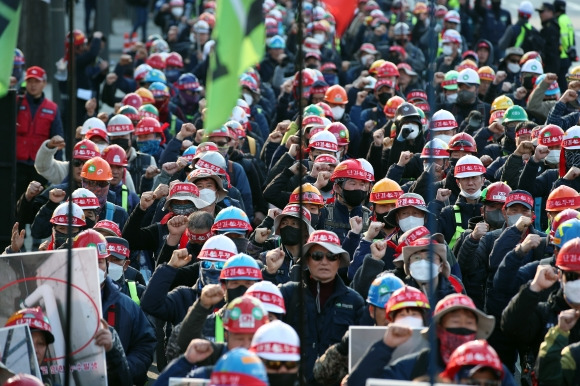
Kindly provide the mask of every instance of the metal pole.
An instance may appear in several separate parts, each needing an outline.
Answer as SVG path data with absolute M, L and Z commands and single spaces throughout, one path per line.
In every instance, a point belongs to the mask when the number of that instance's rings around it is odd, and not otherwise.
M 65 0 L 52 0 L 50 4 L 51 41 L 54 42 L 61 42 L 62 37 L 66 36 L 65 27 L 63 21 L 65 17 Z M 47 72 L 49 75 L 49 79 L 53 79 L 55 63 L 63 57 L 63 45 L 58 43 L 56 44 L 51 44 L 49 66 L 47 66 Z M 54 81 L 52 89 L 52 99 L 57 105 L 61 106 L 62 101 L 60 89 L 58 86 L 58 82 Z
M 298 115 L 296 122 L 298 129 L 299 144 L 298 149 L 298 162 L 302 163 L 303 155 L 302 147 L 303 143 L 302 136 L 302 113 L 303 109 L 302 102 L 302 94 L 303 88 L 302 84 L 303 58 L 303 49 L 302 45 L 303 35 L 303 16 L 302 1 L 297 1 L 297 48 L 296 67 L 298 70 L 298 87 L 297 91 Z M 305 340 L 305 329 L 306 327 L 304 319 L 306 317 L 305 296 L 304 292 L 306 285 L 305 260 L 301 258 L 302 262 L 300 267 L 301 271 L 299 289 L 298 307 L 300 318 L 299 316 L 298 333 L 300 338 L 301 348 L 300 373 L 300 386 L 304 386 L 305 364 L 305 356 L 307 346 Z M 302 220 L 302 210 L 303 206 L 302 197 L 302 182 L 303 176 L 302 165 L 298 167 L 299 185 L 299 195 L 300 219 Z M 303 232 L 300 232 L 300 245 L 306 244 L 302 238 Z M 301 230 L 303 222 L 301 220 Z
M 438 47 L 434 28 L 435 18 L 435 9 L 436 5 L 434 0 L 430 0 L 430 17 L 428 53 L 427 64 L 427 81 L 426 88 L 431 111 L 434 111 L 435 105 L 435 98 L 433 84 L 433 80 L 435 60 L 435 55 Z M 438 348 L 436 337 L 436 326 L 431 325 L 429 329 L 429 348 L 430 346 L 428 373 L 431 386 L 435 383 Z M 427 188 L 425 200 L 428 204 L 435 198 L 434 185 L 434 166 L 433 149 L 430 145 L 429 152 L 429 170 L 427 182 Z M 430 276 L 428 296 L 431 309 L 431 313 L 434 309 L 436 304 L 434 282 Z M 427 227 L 432 234 L 435 230 L 436 225 L 434 216 L 428 216 L 428 222 Z M 430 263 L 433 264 L 434 256 L 434 248 L 432 243 L 429 243 L 429 248 L 428 255 Z
M 72 195 L 74 179 L 72 158 L 73 148 L 72 143 L 67 147 L 68 171 L 68 176 L 69 180 L 67 190 L 69 200 L 68 211 L 68 225 L 67 234 L 68 238 L 67 253 L 67 280 L 66 303 L 65 344 L 65 386 L 69 386 L 70 382 L 71 352 L 72 352 L 71 337 L 72 325 L 71 327 L 72 311 L 72 241 L 73 237 L 72 230 L 72 214 L 73 210 L 72 201 Z M 68 52 L 68 77 L 69 111 L 70 123 L 69 128 L 65 127 L 64 130 L 70 130 L 71 134 L 71 141 L 75 136 L 76 108 L 76 83 L 74 41 L 74 1 L 67 0 L 67 4 L 70 32 L 68 38 L 69 49 Z

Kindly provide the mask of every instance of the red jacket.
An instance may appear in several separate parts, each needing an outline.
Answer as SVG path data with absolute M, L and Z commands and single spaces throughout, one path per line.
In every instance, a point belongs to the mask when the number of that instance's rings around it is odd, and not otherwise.
M 52 123 L 57 117 L 58 106 L 53 102 L 44 97 L 33 118 L 31 115 L 30 107 L 26 97 L 19 97 L 18 104 L 17 127 L 16 152 L 17 160 L 22 161 L 35 160 L 37 151 L 45 140 L 50 139 L 51 127 Z

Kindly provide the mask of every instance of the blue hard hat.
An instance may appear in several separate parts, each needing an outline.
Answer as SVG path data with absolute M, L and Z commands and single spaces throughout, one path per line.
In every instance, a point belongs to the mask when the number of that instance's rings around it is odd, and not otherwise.
M 385 306 L 394 291 L 404 286 L 403 281 L 391 273 L 383 273 L 376 277 L 371 284 L 366 301 L 376 307 L 385 308 Z
M 580 236 L 580 219 L 573 218 L 562 223 L 557 229 L 554 234 L 552 238 L 552 244 L 560 248 L 568 241 Z
M 160 82 L 165 84 L 166 82 L 166 78 L 165 74 L 161 71 L 157 69 L 151 69 L 145 76 L 143 80 L 143 81 L 147 83 Z
M 285 49 L 286 45 L 284 40 L 281 36 L 277 35 L 275 35 L 269 39 L 268 46 L 268 48 L 277 49 Z
M 261 270 L 256 260 L 252 257 L 244 253 L 239 253 L 227 259 L 220 274 L 220 280 L 252 280 L 257 281 L 262 280 Z
M 220 211 L 217 215 L 214 221 L 214 224 L 211 229 L 214 232 L 221 232 L 225 233 L 232 232 L 245 235 L 247 231 L 251 231 L 252 227 L 247 214 L 242 210 L 236 207 L 230 206 Z
M 210 385 L 241 385 L 264 386 L 269 385 L 268 377 L 265 366 L 260 358 L 254 353 L 244 348 L 234 348 L 222 356 L 215 365 L 210 380 Z

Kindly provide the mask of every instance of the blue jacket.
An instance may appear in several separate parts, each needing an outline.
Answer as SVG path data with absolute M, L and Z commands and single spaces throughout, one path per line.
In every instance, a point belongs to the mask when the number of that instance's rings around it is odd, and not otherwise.
M 521 242 L 522 234 L 515 225 L 505 229 L 494 242 L 493 247 L 489 256 L 489 266 L 486 289 L 486 297 L 485 312 L 496 317 L 497 321 L 500 318 L 503 310 L 508 304 L 514 293 L 509 294 L 494 288 L 494 277 L 500 265 L 507 255 Z M 523 265 L 534 260 L 539 260 L 544 257 L 552 254 L 552 247 L 547 246 L 545 242 L 537 248 L 530 251 L 524 256 L 520 256 L 520 265 Z M 545 233 L 535 230 L 532 225 L 529 229 L 530 233 L 537 234 L 542 238 L 546 237 Z
M 169 292 L 171 285 L 174 280 L 178 270 L 166 264 L 162 264 L 155 270 L 141 299 L 141 306 L 144 311 L 157 318 L 171 323 L 175 325 L 181 322 L 185 316 L 189 308 L 195 301 L 198 297 L 198 291 L 190 287 L 181 286 L 176 288 Z
M 394 349 L 388 346 L 381 340 L 371 346 L 367 352 L 350 374 L 348 382 L 348 386 L 365 386 L 367 378 L 373 378 L 411 381 L 415 378 L 428 374 L 430 369 L 428 360 L 429 356 L 429 349 L 425 349 L 402 357 L 390 363 Z M 503 386 L 515 386 L 516 384 L 512 375 L 504 365 L 504 376 L 502 383 Z M 440 356 L 437 354 L 437 362 L 435 365 L 435 374 L 437 375 L 446 368 Z M 427 357 L 427 366 L 422 366 L 419 364 L 425 356 Z
M 127 358 L 133 379 L 133 384 L 143 384 L 146 379 L 147 372 L 153 360 L 153 355 L 157 342 L 154 329 L 143 312 L 136 303 L 127 296 L 122 294 L 109 277 L 106 277 L 104 284 L 101 290 L 102 306 L 102 311 L 103 317 L 117 332 L 119 336 Z
M 482 203 L 471 204 L 467 203 L 465 198 L 460 194 L 455 203 L 460 208 L 461 220 L 461 224 L 456 224 L 453 205 L 450 205 L 443 208 L 444 203 L 440 201 L 434 200 L 429 203 L 428 208 L 437 220 L 438 227 L 436 231 L 443 234 L 446 242 L 450 242 L 456 230 L 456 226 L 459 225 L 464 229 L 468 229 L 468 222 L 470 218 L 481 215 Z
M 336 233 L 342 243 L 344 242 L 348 232 L 350 229 L 349 219 L 354 216 L 360 216 L 363 220 L 363 226 L 366 227 L 371 214 L 369 210 L 361 205 L 358 206 L 349 211 L 346 205 L 342 204 L 336 199 L 333 204 L 328 204 L 321 209 L 319 215 L 319 220 L 318 224 L 312 224 L 315 229 L 324 229 Z M 330 221 L 329 211 L 333 209 L 332 221 Z M 368 212 L 368 217 L 363 214 L 364 210 Z M 362 228 L 364 232 L 366 229 Z
M 341 341 L 343 336 L 351 325 L 358 325 L 364 310 L 364 301 L 358 293 L 345 285 L 337 274 L 334 291 L 330 296 L 321 310 L 317 309 L 316 299 L 307 285 L 303 288 L 305 305 L 303 314 L 296 310 L 299 296 L 298 292 L 300 283 L 294 282 L 289 282 L 280 287 L 287 309 L 296 311 L 287 313 L 283 321 L 291 325 L 294 329 L 298 330 L 300 314 L 305 316 L 305 335 L 303 339 L 307 342 L 305 356 L 305 377 L 309 384 L 314 384 L 313 369 L 315 360 L 326 352 L 329 346 Z

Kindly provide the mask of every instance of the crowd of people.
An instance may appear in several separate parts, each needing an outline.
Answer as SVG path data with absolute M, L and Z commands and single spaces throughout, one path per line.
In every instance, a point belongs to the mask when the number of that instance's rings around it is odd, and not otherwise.
M 239 77 L 241 93 L 228 121 L 218 128 L 204 128 L 204 118 L 212 108 L 205 101 L 205 80 L 214 43 L 210 34 L 217 24 L 214 1 L 157 0 L 150 9 L 140 1 L 134 33 L 149 10 L 160 32 L 129 44 L 114 69 L 98 56 L 107 38 L 97 31 L 73 31 L 72 51 L 76 62 L 77 108 L 75 114 L 47 99 L 43 92 L 48 80 L 44 68 L 26 65 L 24 53 L 16 49 L 12 85 L 17 88 L 17 219 L 6 254 L 24 252 L 25 228 L 29 223 L 33 251 L 94 246 L 97 250 L 103 319 L 94 341 L 106 351 L 109 385 L 145 385 L 154 359 L 159 375 L 155 385 L 167 385 L 171 377 L 205 378 L 215 385 L 227 385 L 364 384 L 370 378 L 413 381 L 434 374 L 440 382 L 487 385 L 550 385 L 579 385 L 580 295 L 580 68 L 576 62 L 574 31 L 563 0 L 535 7 L 523 0 L 514 16 L 501 7 L 501 1 L 438 0 L 435 5 L 404 0 L 359 0 L 352 21 L 341 37 L 337 36 L 335 19 L 322 2 L 303 1 L 301 24 L 294 1 L 263 0 L 267 49 L 263 60 Z M 55 340 L 42 308 L 19 310 L 7 323 L 31 325 L 39 365 L 46 368 L 48 347 Z M 349 372 L 349 326 L 388 326 L 382 340 L 375 342 Z M 436 345 L 393 360 L 393 352 L 421 328 L 436 335 Z M 59 62 L 55 81 L 66 91 L 68 56 Z M 529 22 L 538 15 L 543 28 L 539 31 Z M 64 155 L 72 146 L 72 160 Z M 104 103 L 115 112 L 102 111 Z

